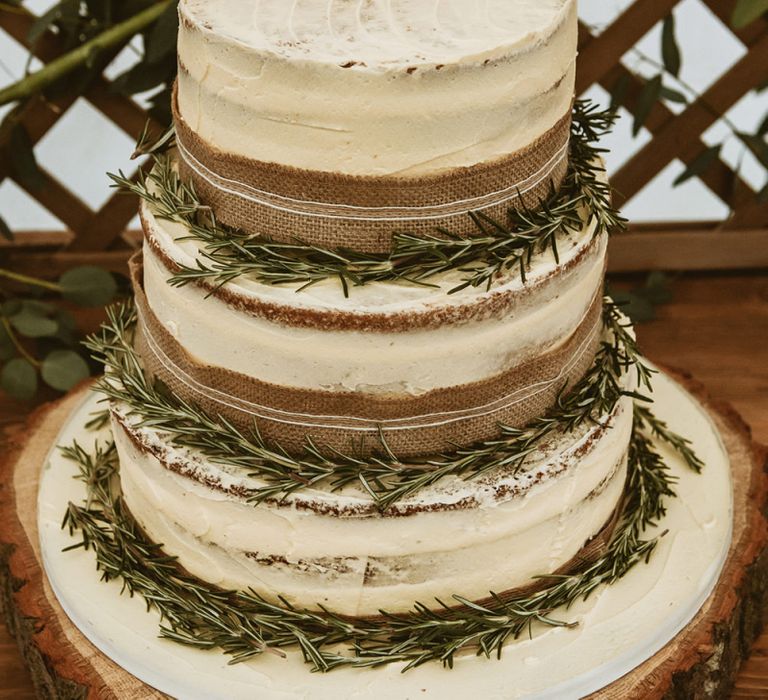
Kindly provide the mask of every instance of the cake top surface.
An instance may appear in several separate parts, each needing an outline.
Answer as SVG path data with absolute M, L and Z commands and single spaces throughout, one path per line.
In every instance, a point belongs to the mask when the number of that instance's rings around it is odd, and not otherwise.
M 563 21 L 574 0 L 181 0 L 180 7 L 181 20 L 223 40 L 229 39 L 254 50 L 286 59 L 336 64 L 346 68 L 385 70 L 409 66 L 450 64 L 488 60 L 524 51 L 541 42 Z

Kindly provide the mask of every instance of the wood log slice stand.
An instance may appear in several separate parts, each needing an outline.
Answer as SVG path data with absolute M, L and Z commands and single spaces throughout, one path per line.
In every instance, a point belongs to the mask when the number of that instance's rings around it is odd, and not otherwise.
M 726 698 L 741 664 L 762 627 L 768 598 L 768 529 L 765 516 L 768 508 L 767 450 L 752 441 L 749 428 L 729 405 L 711 400 L 698 382 L 680 373 L 672 373 L 705 407 L 719 429 L 731 461 L 734 487 L 733 539 L 723 572 L 712 595 L 690 624 L 668 645 L 630 673 L 592 696 L 601 700 L 672 698 Z M 161 698 L 166 697 L 122 669 L 93 646 L 68 619 L 50 587 L 41 563 L 36 505 L 39 474 L 60 431 L 89 388 L 86 384 L 60 401 L 39 408 L 22 427 L 13 429 L 7 436 L 8 447 L 0 470 L 0 605 L 12 635 L 16 638 L 41 698 Z

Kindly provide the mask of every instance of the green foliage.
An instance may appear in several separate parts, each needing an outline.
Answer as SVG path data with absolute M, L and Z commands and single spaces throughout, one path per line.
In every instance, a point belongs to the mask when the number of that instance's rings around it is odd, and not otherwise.
M 662 34 L 662 57 L 665 68 L 669 73 L 676 77 L 679 75 L 681 64 L 681 56 L 675 34 L 675 20 L 673 14 L 669 14 L 665 19 L 663 23 Z
M 735 28 L 740 29 L 745 27 L 758 19 L 768 11 L 768 0 L 738 0 L 734 9 L 731 22 Z
M 11 168 L 21 184 L 33 191 L 39 191 L 44 185 L 44 179 L 35 159 L 32 142 L 24 126 L 16 122 L 10 129 L 6 152 L 8 153 Z
M 637 136 L 648 118 L 655 103 L 659 100 L 663 86 L 661 75 L 658 75 L 645 82 L 633 112 L 634 121 L 632 130 L 633 136 Z
M 90 375 L 90 369 L 87 363 L 80 354 L 73 350 L 54 350 L 49 353 L 43 361 L 41 367 L 41 375 L 46 384 L 55 389 L 65 392 Z
M 661 65 L 635 48 L 632 52 L 640 58 L 641 62 L 659 72 L 649 78 L 634 75 L 643 84 L 636 99 L 631 106 L 629 100 L 633 80 L 631 75 L 625 73 L 621 75 L 611 89 L 611 107 L 630 106 L 633 117 L 632 134 L 637 136 L 650 117 L 656 105 L 663 101 L 675 103 L 688 107 L 702 98 L 697 91 L 680 77 L 683 59 L 676 34 L 677 30 L 674 16 L 671 12 L 663 21 L 661 35 Z M 765 137 L 768 132 L 768 113 L 755 132 L 749 133 L 738 129 L 725 114 L 721 119 L 731 132 L 727 138 L 738 138 L 745 149 L 751 152 L 768 173 L 768 144 Z M 705 149 L 691 162 L 672 185 L 677 186 L 691 178 L 701 175 L 719 158 L 724 142 Z M 763 16 L 768 10 L 768 0 L 738 0 L 732 19 L 733 28 L 741 28 Z M 768 201 L 768 183 L 757 196 L 762 201 Z M 755 89 L 759 92 L 768 85 L 767 81 Z M 712 110 L 705 102 L 700 102 L 705 109 Z
M 38 380 L 37 371 L 34 365 L 28 360 L 24 358 L 18 357 L 12 359 L 5 364 L 0 372 L 0 387 L 10 396 L 16 399 L 23 400 L 28 400 L 32 399 L 37 391 L 38 385 Z
M 0 236 L 9 241 L 13 240 L 13 233 L 10 228 L 6 221 L 0 216 Z
M 656 316 L 656 308 L 660 305 L 667 303 L 672 299 L 671 281 L 670 276 L 662 272 L 654 271 L 649 274 L 642 285 L 626 290 L 610 289 L 608 293 L 618 307 L 636 324 L 653 320 Z
M 18 311 L 7 318 L 15 331 L 27 338 L 42 338 L 55 336 L 59 329 L 58 323 L 49 316 L 54 310 L 52 306 L 29 300 L 22 302 Z
M 716 161 L 719 156 L 722 147 L 721 143 L 706 149 L 699 154 L 685 169 L 675 180 L 673 184 L 676 186 L 695 176 L 702 174 L 710 165 Z
M 67 300 L 80 306 L 89 307 L 95 307 L 107 305 L 114 298 L 117 291 L 117 284 L 114 277 L 104 269 L 92 266 L 84 266 L 69 270 L 62 275 L 59 281 L 63 297 Z
M 6 299 L 0 306 L 0 361 L 3 365 L 0 386 L 8 394 L 16 398 L 31 399 L 37 391 L 40 379 L 48 386 L 58 391 L 66 391 L 90 374 L 90 368 L 81 347 L 74 317 L 53 298 L 44 300 L 39 297 L 41 293 L 50 296 L 53 291 L 61 296 L 62 301 L 80 306 L 100 306 L 111 302 L 118 292 L 116 280 L 110 273 L 99 268 L 86 266 L 75 268 L 64 273 L 57 282 L 51 282 L 0 268 L 0 277 L 15 283 L 15 287 L 8 289 L 0 288 L 0 294 Z M 19 295 L 19 289 L 24 289 L 24 296 Z

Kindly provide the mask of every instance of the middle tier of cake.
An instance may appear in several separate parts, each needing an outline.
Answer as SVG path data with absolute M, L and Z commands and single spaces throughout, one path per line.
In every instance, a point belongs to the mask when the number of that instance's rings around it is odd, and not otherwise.
M 517 427 L 548 411 L 564 387 L 572 385 L 590 368 L 600 341 L 603 278 L 607 236 L 595 235 L 594 223 L 558 240 L 559 258 L 550 250 L 536 254 L 523 281 L 516 267 L 496 277 L 491 288 L 469 286 L 452 293 L 466 274 L 459 270 L 432 277 L 424 285 L 404 280 L 372 283 L 350 289 L 347 297 L 338 279 L 326 279 L 299 291 L 300 285 L 269 285 L 241 276 L 221 286 L 202 278 L 181 286 L 169 283 L 181 267 L 194 268 L 205 253 L 184 226 L 158 218 L 149 204 L 142 205 L 142 217 L 146 238 L 142 261 L 135 261 L 133 272 L 139 313 L 138 348 L 147 368 L 178 395 L 245 429 L 256 421 L 263 436 L 294 452 L 304 448 L 308 434 L 320 444 L 347 452 L 353 447 L 364 455 L 381 446 L 381 438 L 401 458 L 455 449 L 498 436 L 500 424 Z

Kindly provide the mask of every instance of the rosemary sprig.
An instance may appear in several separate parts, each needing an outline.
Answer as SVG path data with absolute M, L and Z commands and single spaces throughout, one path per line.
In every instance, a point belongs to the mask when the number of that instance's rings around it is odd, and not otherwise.
M 458 608 L 436 601 L 435 610 L 417 602 L 411 612 L 403 614 L 383 614 L 379 620 L 354 620 L 326 611 L 299 610 L 283 601 L 273 603 L 252 592 L 223 591 L 202 582 L 177 567 L 175 560 L 146 538 L 123 502 L 117 480 L 119 466 L 113 443 L 90 454 L 76 444 L 64 450 L 64 455 L 78 464 L 79 478 L 86 483 L 87 499 L 85 505 L 69 504 L 63 523 L 71 533 L 80 532 L 81 540 L 69 548 L 93 549 L 104 580 L 120 579 L 127 593 L 138 594 L 162 616 L 161 635 L 176 642 L 203 649 L 221 649 L 235 663 L 269 652 L 282 653 L 282 649 L 297 649 L 315 670 L 328 671 L 341 666 L 373 667 L 395 662 L 404 663 L 404 670 L 435 660 L 450 668 L 459 653 L 501 657 L 505 643 L 542 626 L 575 626 L 554 613 L 590 595 L 597 587 L 617 581 L 638 563 L 649 559 L 661 535 L 643 540 L 644 530 L 656 525 L 665 512 L 665 499 L 674 496 L 672 476 L 650 440 L 640 429 L 649 420 L 646 411 L 635 416 L 621 516 L 605 553 L 575 574 L 543 576 L 549 585 L 532 595 L 505 601 L 491 593 L 491 604 L 480 606 L 457 594 L 450 603 Z M 682 444 L 676 435 L 670 444 Z
M 692 449 L 690 441 L 670 430 L 667 423 L 656 417 L 648 407 L 637 405 L 635 409 L 635 418 L 640 424 L 643 429 L 649 431 L 656 437 L 671 446 L 684 460 L 690 469 L 700 474 L 705 465 Z
M 131 343 L 136 311 L 129 305 L 112 307 L 100 333 L 89 338 L 85 344 L 107 368 L 99 389 L 111 399 L 124 404 L 132 415 L 140 417 L 138 424 L 161 431 L 173 444 L 198 450 L 213 462 L 246 470 L 249 475 L 261 479 L 265 484 L 252 490 L 248 499 L 255 503 L 270 499 L 282 499 L 294 492 L 311 487 L 326 486 L 332 490 L 357 482 L 365 488 L 380 509 L 386 509 L 404 498 L 449 476 L 472 479 L 498 468 L 514 473 L 524 468 L 526 461 L 543 439 L 559 430 L 570 431 L 587 422 L 598 420 L 611 413 L 623 395 L 646 401 L 642 395 L 625 387 L 623 375 L 634 368 L 640 388 L 650 389 L 651 370 L 644 365 L 634 339 L 615 305 L 606 299 L 603 317 L 607 332 L 591 367 L 582 379 L 561 393 L 552 409 L 523 428 L 500 426 L 500 437 L 430 458 L 400 459 L 390 451 L 382 436 L 380 451 L 371 457 L 324 448 L 308 437 L 302 454 L 290 454 L 278 444 L 264 441 L 256 424 L 248 431 L 242 431 L 221 417 L 214 417 L 167 391 L 162 385 L 149 380 Z
M 210 280 L 219 286 L 245 275 L 267 285 L 298 284 L 299 290 L 323 280 L 338 278 L 346 295 L 352 287 L 378 281 L 397 280 L 428 285 L 435 275 L 458 270 L 465 276 L 448 293 L 456 292 L 469 286 L 490 288 L 495 280 L 518 268 L 523 280 L 534 256 L 549 249 L 558 260 L 558 240 L 592 224 L 596 236 L 623 226 L 625 222 L 610 203 L 610 187 L 603 178 L 599 157 L 603 150 L 593 145 L 613 124 L 616 113 L 600 111 L 588 101 L 577 101 L 574 107 L 568 173 L 560 190 L 551 192 L 538 209 L 510 210 L 507 222 L 496 221 L 479 212 L 470 214 L 468 223 L 476 228 L 475 236 L 461 236 L 440 229 L 428 237 L 396 232 L 391 254 L 365 254 L 346 249 L 325 249 L 303 243 L 298 235 L 295 243 L 278 243 L 263 237 L 256 237 L 218 223 L 213 212 L 201 203 L 191 184 L 183 182 L 175 169 L 171 157 L 155 152 L 155 169 L 134 182 L 120 173 L 111 177 L 120 190 L 139 196 L 150 204 L 158 218 L 182 224 L 187 230 L 185 237 L 201 244 L 200 256 L 194 266 L 183 266 L 170 280 L 172 284 L 183 285 L 198 280 Z

